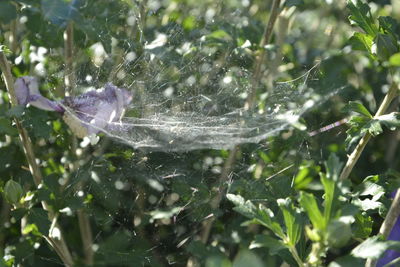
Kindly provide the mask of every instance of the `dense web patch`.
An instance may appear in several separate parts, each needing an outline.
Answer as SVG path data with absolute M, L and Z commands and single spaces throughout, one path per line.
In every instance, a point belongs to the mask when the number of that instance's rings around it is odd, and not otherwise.
M 160 151 L 187 151 L 199 149 L 229 149 L 239 144 L 250 143 L 257 143 L 292 125 L 296 125 L 300 116 L 316 104 L 321 103 L 320 96 L 308 84 L 309 80 L 318 79 L 318 66 L 313 68 L 294 80 L 276 83 L 263 94 L 259 106 L 253 109 L 244 109 L 246 100 L 251 93 L 252 73 L 247 68 L 235 66 L 234 60 L 246 59 L 237 48 L 227 48 L 224 55 L 216 55 L 216 49 L 203 34 L 191 43 L 181 39 L 181 31 L 174 26 L 165 33 L 158 33 L 153 41 L 145 43 L 142 55 L 136 58 L 136 53 L 130 50 L 122 52 L 121 61 L 108 73 L 111 73 L 104 82 L 112 82 L 133 92 L 134 96 L 133 104 L 128 108 L 124 118 L 116 123 L 110 123 L 100 131 L 135 148 L 144 148 Z M 96 44 L 92 57 L 93 67 L 85 64 L 78 69 L 78 77 L 84 77 L 84 84 L 93 86 L 81 86 L 76 89 L 87 90 L 102 85 L 101 73 L 107 72 L 107 55 L 100 44 Z M 92 76 L 97 73 L 97 77 Z

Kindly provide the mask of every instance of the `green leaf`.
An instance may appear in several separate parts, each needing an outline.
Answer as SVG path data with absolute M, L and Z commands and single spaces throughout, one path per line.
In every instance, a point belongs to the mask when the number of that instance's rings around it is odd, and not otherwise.
M 277 201 L 278 205 L 281 210 L 283 214 L 286 228 L 287 235 L 289 239 L 289 243 L 291 246 L 295 246 L 299 240 L 301 235 L 301 227 L 299 219 L 295 219 L 299 217 L 298 214 L 294 208 L 292 203 L 290 199 L 286 198 L 287 199 L 278 199 Z
M 52 23 L 58 26 L 62 27 L 66 27 L 67 23 L 71 20 L 73 20 L 77 23 L 83 23 L 82 17 L 78 11 L 80 1 L 75 1 L 53 0 L 41 0 L 42 13 L 45 19 L 49 20 Z
M 250 243 L 249 249 L 259 248 L 264 247 L 269 248 L 269 252 L 272 256 L 273 255 L 277 254 L 281 250 L 286 248 L 285 244 L 281 241 L 277 239 L 267 235 L 257 235 L 254 240 Z
M 389 59 L 389 63 L 392 67 L 393 66 L 399 67 L 400 65 L 400 53 L 395 53 L 397 54 L 393 54 Z
M 50 222 L 48 218 L 48 215 L 46 211 L 40 208 L 31 208 L 27 217 L 28 218 L 28 222 L 32 224 L 35 224 L 40 233 L 44 235 L 48 235 L 50 227 Z
M 347 256 L 340 257 L 336 259 L 329 264 L 328 267 L 349 267 L 362 266 L 364 265 L 364 261 L 360 259 L 350 255 L 345 255 Z
M 382 16 L 378 18 L 379 23 L 379 27 L 383 33 L 387 33 L 391 35 L 394 38 L 398 37 L 396 33 L 399 27 L 399 25 L 397 21 L 393 18 L 389 16 Z
M 338 220 L 333 220 L 328 224 L 327 231 L 327 239 L 328 243 L 331 247 L 338 248 L 344 247 L 350 240 L 352 236 L 352 233 L 351 228 L 349 224 Z
M 376 48 L 378 58 L 384 61 L 386 61 L 390 59 L 390 57 L 399 51 L 396 39 L 395 39 L 391 36 L 388 34 L 378 34 L 375 39 L 375 41 L 377 49 Z
M 235 206 L 234 210 L 246 217 L 253 219 L 256 215 L 256 208 L 253 203 L 252 203 L 249 201 L 245 201 L 244 198 L 239 195 L 229 194 L 226 195 L 226 196 L 228 200 L 230 200 Z
M 356 238 L 359 238 L 364 239 L 369 237 L 372 232 L 372 229 L 373 221 L 371 217 L 360 213 L 355 216 L 355 222 L 354 226 L 353 233 Z
M 373 44 L 373 37 L 370 36 L 370 35 L 363 33 L 355 32 L 353 35 L 349 40 L 349 44 L 350 44 L 353 50 L 363 51 L 368 52 L 372 57 L 372 52 L 371 48 Z
M 358 102 L 354 101 L 350 101 L 346 106 L 345 105 L 344 112 L 355 112 L 367 117 L 368 118 L 372 119 L 373 117 L 366 107 L 362 104 Z
M 384 241 L 380 240 L 380 236 L 374 236 L 367 239 L 355 248 L 352 250 L 351 255 L 361 258 L 365 259 L 370 258 L 377 259 L 382 256 L 385 252 L 386 250 L 391 249 L 395 250 L 400 251 L 400 242 L 398 241 L 394 241 L 390 240 Z
M 329 160 L 325 162 L 326 174 L 327 178 L 334 181 L 338 181 L 342 168 L 343 164 L 336 155 L 332 153 L 329 157 L 328 159 Z
M 351 14 L 349 18 L 349 20 L 353 23 L 357 25 L 361 28 L 369 35 L 373 37 L 378 33 L 378 29 L 376 25 L 375 25 L 370 12 L 370 8 L 368 4 L 364 3 L 360 0 L 358 0 L 354 1 L 350 0 L 347 5 L 348 9 L 349 9 Z
M 18 134 L 18 132 L 16 128 L 12 126 L 11 125 L 11 120 L 9 119 L 0 117 L 0 134 L 3 134 L 13 136 L 17 136 Z
M 17 13 L 16 6 L 9 1 L 3 1 L 0 1 L 0 22 L 4 23 L 2 24 L 7 24 L 11 22 L 14 18 L 15 20 L 17 16 Z
M 222 257 L 222 256 L 217 255 L 215 256 L 208 257 L 205 263 L 205 267 L 231 267 L 232 265 L 232 263 L 226 257 Z
M 28 108 L 25 113 L 23 122 L 22 123 L 25 128 L 34 136 L 38 138 L 45 138 L 45 139 L 49 138 L 52 131 L 52 128 L 50 123 L 49 125 L 50 118 L 47 112 L 36 108 Z
M 234 262 L 233 263 L 233 267 L 250 267 L 248 266 L 257 267 L 264 267 L 264 265 L 258 256 L 254 253 L 250 251 L 246 250 L 241 250 L 235 258 Z
M 284 239 L 285 235 L 280 224 L 276 221 L 274 213 L 269 209 L 260 204 L 258 208 L 256 220 L 259 223 L 265 226 L 275 233 L 276 235 L 282 239 Z
M 324 207 L 324 216 L 325 222 L 329 222 L 331 215 L 334 198 L 335 192 L 335 181 L 326 177 L 326 175 L 321 175 L 321 181 L 324 187 L 325 196 Z
M 391 112 L 393 113 L 386 114 L 375 118 L 375 120 L 379 121 L 380 122 L 386 126 L 391 130 L 395 130 L 396 128 L 400 127 L 400 113 L 398 112 Z
M 383 131 L 382 127 L 381 126 L 380 122 L 374 119 L 375 120 L 371 120 L 364 128 L 363 126 L 362 132 L 365 132 L 366 129 L 372 136 L 376 136 L 382 133 Z
M 22 188 L 20 184 L 12 180 L 8 180 L 4 187 L 4 196 L 7 201 L 11 204 L 17 204 L 22 197 L 24 193 Z
M 301 206 L 305 209 L 311 222 L 315 228 L 322 230 L 324 230 L 326 226 L 324 218 L 319 208 L 316 200 L 314 195 L 305 192 L 301 192 L 300 195 L 300 202 Z
M 19 105 L 13 107 L 8 110 L 7 109 L 6 115 L 9 117 L 14 117 L 18 118 L 22 116 L 25 110 L 25 106 Z

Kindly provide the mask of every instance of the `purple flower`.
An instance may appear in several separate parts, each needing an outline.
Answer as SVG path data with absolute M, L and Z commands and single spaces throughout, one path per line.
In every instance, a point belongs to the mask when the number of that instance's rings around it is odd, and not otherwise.
M 42 96 L 38 89 L 38 83 L 35 77 L 25 76 L 17 79 L 14 85 L 15 89 L 15 93 L 19 104 L 24 105 L 30 104 L 41 109 L 58 112 L 63 115 L 63 118 L 75 135 L 81 138 L 96 134 L 100 131 L 105 130 L 111 123 L 119 120 L 122 116 L 126 107 L 132 100 L 132 96 L 131 92 L 117 87 L 110 83 L 106 84 L 103 90 L 94 90 L 75 97 L 67 97 L 61 101 L 52 101 Z
M 395 259 L 400 257 L 400 252 L 395 250 L 387 250 L 382 258 L 379 259 L 376 266 L 380 267 L 384 266 L 389 263 Z M 400 217 L 398 218 L 397 218 L 396 222 L 391 231 L 387 239 L 388 240 L 400 241 Z M 395 191 L 391 194 L 394 199 L 396 192 L 397 191 Z M 393 266 L 395 265 L 390 265 Z

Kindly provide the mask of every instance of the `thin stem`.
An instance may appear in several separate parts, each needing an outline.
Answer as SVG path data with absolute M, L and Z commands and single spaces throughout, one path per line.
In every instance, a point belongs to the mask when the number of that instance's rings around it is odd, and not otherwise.
M 93 237 L 88 214 L 82 209 L 81 209 L 77 211 L 78 218 L 81 235 L 85 257 L 85 264 L 91 266 L 89 265 L 93 265 L 93 261 L 94 255 L 92 247 L 93 245 Z
M 37 163 L 36 164 L 36 159 L 31 141 L 27 132 L 23 127 L 19 120 L 15 118 L 14 120 L 17 127 L 24 151 L 25 155 L 27 159 L 30 171 L 34 179 L 35 185 L 38 186 L 41 184 L 43 178 L 41 172 Z M 12 106 L 16 106 L 18 104 L 14 88 L 14 81 L 13 77 L 11 73 L 11 68 L 3 51 L 0 51 L 0 68 L 2 72 L 2 76 L 6 86 L 10 99 Z M 45 237 L 49 244 L 53 247 L 56 252 L 60 257 L 66 266 L 73 266 L 73 260 L 63 237 L 63 232 L 58 224 L 55 225 L 60 231 L 61 235 L 57 238 L 54 238 L 49 235 Z M 55 215 L 48 206 L 46 202 L 42 201 L 43 209 L 47 211 L 50 221 L 53 221 Z
M 248 97 L 247 102 L 245 108 L 249 109 L 253 108 L 256 96 L 258 85 L 260 81 L 262 74 L 262 65 L 263 65 L 266 53 L 265 46 L 270 43 L 272 36 L 273 28 L 280 12 L 280 0 L 274 0 L 272 4 L 271 9 L 270 16 L 266 27 L 264 30 L 263 36 L 261 40 L 259 45 L 260 49 L 259 54 L 255 61 L 252 82 L 251 91 Z
M 261 51 L 259 55 L 256 59 L 254 65 L 254 72 L 252 80 L 252 90 L 247 99 L 245 107 L 249 109 L 253 108 L 257 89 L 261 76 L 261 68 L 263 64 L 265 55 L 265 51 L 264 46 L 270 42 L 272 35 L 273 28 L 280 11 L 280 0 L 274 0 L 272 4 L 269 20 L 268 21 L 262 38 L 260 42 Z M 236 160 L 236 157 L 240 150 L 240 148 L 237 144 L 230 152 L 227 160 L 225 161 L 223 169 L 219 178 L 219 186 L 217 195 L 213 198 L 210 205 L 213 210 L 218 208 L 223 197 L 225 187 L 224 184 L 228 179 L 230 175 L 232 169 Z M 203 222 L 203 228 L 201 232 L 201 241 L 207 244 L 211 230 L 215 217 L 213 216 Z
M 65 95 L 70 96 L 74 95 L 73 90 L 76 86 L 76 82 L 74 62 L 74 29 L 73 22 L 69 22 L 67 26 L 66 30 L 64 34 L 64 39 L 65 61 L 66 67 L 64 79 L 66 91 L 65 90 Z M 93 265 L 94 254 L 92 249 L 93 243 L 92 229 L 91 228 L 89 217 L 83 208 L 77 211 L 78 222 L 83 246 L 83 250 L 85 257 L 85 261 L 84 259 L 86 265 Z M 78 161 L 79 159 L 75 153 L 78 147 L 78 141 L 75 136 L 71 136 L 72 140 L 72 149 L 74 154 L 74 158 L 73 167 L 70 171 L 71 172 L 75 171 L 79 166 Z M 83 183 L 84 182 L 80 181 L 77 186 L 79 190 L 83 188 Z
M 290 246 L 289 249 L 292 255 L 297 263 L 299 267 L 303 267 L 305 266 L 304 262 L 303 262 L 298 254 L 297 250 L 294 246 Z
M 349 157 L 344 168 L 341 173 L 340 178 L 341 180 L 347 179 L 360 156 L 371 137 L 370 133 L 366 133 L 361 139 L 356 147 Z M 380 116 L 384 114 L 392 101 L 397 96 L 398 90 L 397 84 L 393 82 L 389 90 L 374 117 L 375 118 Z

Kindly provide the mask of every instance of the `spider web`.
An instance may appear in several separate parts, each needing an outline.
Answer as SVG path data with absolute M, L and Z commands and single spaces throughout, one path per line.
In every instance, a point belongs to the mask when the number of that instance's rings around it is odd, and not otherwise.
M 250 54 L 251 42 L 245 39 L 240 45 L 232 46 L 232 36 L 220 29 L 222 25 L 241 23 L 248 16 L 238 9 L 222 14 L 210 14 L 212 8 L 205 7 L 206 23 L 192 34 L 174 22 L 163 25 L 144 25 L 139 6 L 127 5 L 119 14 L 112 14 L 109 19 L 120 17 L 126 19 L 128 25 L 136 29 L 135 33 L 127 32 L 125 37 L 111 38 L 111 33 L 106 30 L 98 34 L 110 37 L 111 48 L 109 53 L 101 42 L 92 45 L 89 52 L 77 51 L 74 70 L 69 73 L 76 77 L 75 95 L 101 87 L 110 82 L 133 93 L 133 101 L 120 121 L 99 130 L 107 136 L 126 145 L 115 145 L 116 149 L 122 150 L 126 161 L 119 163 L 118 158 L 109 148 L 98 157 L 85 160 L 70 180 L 64 179 L 60 183 L 66 185 L 67 196 L 76 197 L 93 196 L 96 201 L 88 206 L 88 214 L 94 218 L 100 229 L 93 229 L 93 249 L 98 256 L 96 264 L 129 266 L 133 262 L 146 266 L 166 261 L 170 264 L 186 265 L 187 258 L 178 256 L 181 249 L 195 250 L 191 244 L 199 233 L 201 223 L 211 215 L 209 202 L 215 195 L 210 185 L 217 183 L 225 160 L 220 154 L 205 149 L 230 149 L 237 145 L 252 143 L 263 149 L 270 143 L 269 139 L 292 127 L 306 128 L 298 122 L 303 114 L 324 102 L 329 96 L 320 94 L 315 84 L 320 77 L 319 66 L 304 68 L 304 73 L 296 73 L 295 79 L 287 73 L 278 73 L 278 81 L 269 84 L 264 80 L 257 82 L 257 90 L 261 95 L 257 107 L 250 109 L 243 108 L 253 89 L 253 65 Z M 241 177 L 248 177 L 252 166 L 246 161 L 239 161 L 225 186 L 237 186 L 233 181 Z M 265 187 L 262 180 L 240 181 L 250 188 Z M 135 247 L 135 252 L 111 246 L 128 237 L 126 247 Z M 66 70 L 61 68 L 60 72 L 51 73 L 46 79 L 63 78 Z M 135 34 L 140 36 L 136 43 L 132 40 Z M 195 19 L 201 19 L 203 14 L 194 14 Z M 50 55 L 58 55 L 60 51 L 50 51 Z M 79 149 L 88 149 L 83 141 Z M 271 175 L 280 172 L 271 167 Z M 337 88 L 331 89 L 330 94 L 337 93 Z M 301 146 L 294 149 L 294 153 L 301 151 Z M 55 259 L 47 258 L 43 260 L 59 262 Z M 154 7 L 153 13 L 157 13 L 158 8 Z M 159 2 L 149 1 L 149 5 Z M 163 152 L 180 152 L 168 154 Z

